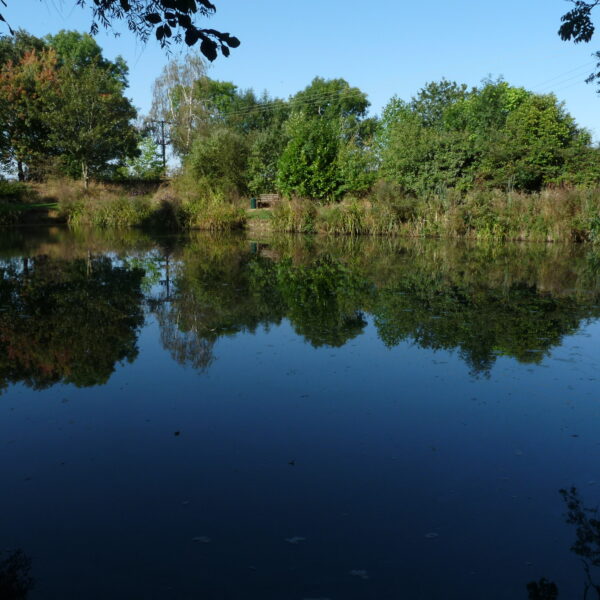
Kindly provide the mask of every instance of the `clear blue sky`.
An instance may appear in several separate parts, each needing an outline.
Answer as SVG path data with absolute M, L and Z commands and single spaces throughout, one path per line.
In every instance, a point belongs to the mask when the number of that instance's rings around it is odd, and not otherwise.
M 426 3 L 394 0 L 306 0 L 299 2 L 284 0 L 214 0 L 218 13 L 207 22 L 209 26 L 238 36 L 243 43 L 227 58 L 219 57 L 208 72 L 212 78 L 232 81 L 242 88 L 267 89 L 273 96 L 286 97 L 304 87 L 317 75 L 327 78 L 342 77 L 368 94 L 374 115 L 378 113 L 393 94 L 408 99 L 428 81 L 445 78 L 475 86 L 485 76 L 503 76 L 509 83 L 540 92 L 555 92 L 578 122 L 592 131 L 596 140 L 600 140 L 600 98 L 593 87 L 582 82 L 595 64 L 590 54 L 600 48 L 600 32 L 595 44 L 578 45 L 562 42 L 556 34 L 561 16 L 570 6 L 565 0 L 454 0 L 430 0 Z M 146 112 L 150 105 L 152 83 L 169 57 L 153 40 L 144 46 L 122 26 L 120 38 L 101 31 L 97 38 L 109 59 L 121 54 L 130 66 L 130 95 L 138 108 Z M 75 0 L 8 0 L 9 7 L 1 10 L 13 27 L 21 27 L 39 36 L 65 29 L 89 30 L 91 11 L 75 7 Z

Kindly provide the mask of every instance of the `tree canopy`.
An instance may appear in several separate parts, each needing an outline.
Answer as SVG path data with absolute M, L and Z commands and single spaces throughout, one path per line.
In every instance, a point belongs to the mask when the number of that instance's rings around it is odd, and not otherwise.
M 89 34 L 63 30 L 56 34 L 40 39 L 18 30 L 14 36 L 0 36 L 0 161 L 9 171 L 15 165 L 20 180 L 35 179 L 43 176 L 49 168 L 59 170 L 61 174 L 80 176 L 86 181 L 89 173 L 102 172 L 113 161 L 119 161 L 136 155 L 139 135 L 132 123 L 138 114 L 124 94 L 127 84 L 128 69 L 124 60 L 118 56 L 114 62 L 105 58 L 99 45 Z
M 110 28 L 114 22 L 123 21 L 131 31 L 145 42 L 153 32 L 162 47 L 168 46 L 171 41 L 184 42 L 189 46 L 199 45 L 201 53 L 210 61 L 216 60 L 219 50 L 225 56 L 229 56 L 230 48 L 239 47 L 240 41 L 235 36 L 209 28 L 200 28 L 195 22 L 195 16 L 208 17 L 216 12 L 216 6 L 208 0 L 72 0 L 79 6 L 91 5 L 93 13 L 91 32 L 96 34 L 100 26 Z M 0 4 L 6 6 L 10 0 L 0 0 Z M 14 33 L 11 25 L 7 23 L 10 34 Z M 7 22 L 0 13 L 0 21 Z

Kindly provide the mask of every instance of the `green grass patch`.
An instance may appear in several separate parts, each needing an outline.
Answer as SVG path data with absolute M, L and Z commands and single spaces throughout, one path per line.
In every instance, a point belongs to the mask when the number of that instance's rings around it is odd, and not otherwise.
M 51 203 L 24 203 L 20 202 L 18 203 L 0 203 L 0 212 L 25 212 L 32 211 L 38 209 L 43 209 L 54 210 L 58 208 L 58 204 L 53 202 Z
M 249 220 L 273 220 L 273 215 L 271 209 L 255 209 L 246 211 L 246 218 Z

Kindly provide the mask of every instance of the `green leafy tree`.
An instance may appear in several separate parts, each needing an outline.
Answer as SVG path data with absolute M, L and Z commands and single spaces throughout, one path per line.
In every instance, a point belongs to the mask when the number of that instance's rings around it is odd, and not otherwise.
M 288 142 L 288 136 L 287 131 L 283 124 L 279 124 L 260 131 L 253 137 L 248 158 L 248 187 L 250 192 L 256 195 L 266 193 L 272 193 L 276 190 L 277 184 L 278 168 L 280 159 Z
M 94 63 L 81 70 L 76 70 L 67 65 L 61 71 L 59 83 L 59 93 L 55 95 L 52 107 L 47 116 L 51 129 L 50 141 L 75 172 L 78 171 L 86 186 L 90 175 L 105 168 L 110 161 L 123 159 L 134 156 L 137 150 L 138 134 L 132 122 L 136 115 L 135 109 L 123 94 L 123 85 L 104 68 Z
M 337 166 L 337 160 L 340 143 L 340 126 L 338 120 L 308 117 L 303 113 L 297 113 L 290 118 L 287 127 L 289 140 L 278 162 L 277 188 L 284 194 L 289 196 L 296 195 L 307 198 L 334 200 L 339 194 L 342 182 Z
M 554 95 L 531 95 L 508 115 L 503 133 L 499 156 L 491 155 L 487 165 L 494 178 L 506 181 L 511 181 L 516 189 L 537 190 L 545 185 L 560 181 L 568 164 L 567 153 L 576 149 L 583 152 L 591 145 L 591 137 L 588 132 L 578 127 L 573 117 L 566 112 L 563 104 L 558 102 Z M 594 167 L 597 173 L 598 164 Z
M 49 141 L 50 129 L 47 117 L 52 108 L 50 99 L 55 96 L 59 85 L 56 68 L 56 54 L 51 50 L 30 50 L 25 52 L 16 63 L 12 59 L 0 66 L 0 109 L 2 141 L 2 161 L 7 167 L 16 164 L 19 180 L 23 182 L 34 163 L 44 156 L 55 152 Z
M 49 47 L 55 50 L 58 60 L 58 67 L 66 66 L 76 72 L 82 71 L 88 67 L 95 66 L 105 70 L 125 87 L 127 86 L 128 67 L 124 59 L 120 55 L 113 62 L 105 58 L 100 47 L 91 35 L 75 31 L 62 30 L 56 34 L 46 36 L 45 41 Z
M 18 64 L 26 53 L 33 51 L 39 53 L 48 48 L 45 41 L 29 33 L 21 28 L 10 35 L 4 35 L 0 36 L 0 65 L 4 65 L 10 61 L 14 64 Z
M 286 196 L 296 195 L 317 199 L 335 200 L 350 187 L 349 182 L 345 182 L 340 167 L 340 160 L 347 166 L 355 157 L 351 152 L 363 150 L 362 141 L 370 127 L 364 127 L 366 113 L 369 103 L 365 94 L 342 79 L 327 80 L 317 77 L 303 90 L 295 95 L 290 101 L 292 112 L 285 129 L 289 140 L 278 162 L 277 187 Z M 340 157 L 344 150 L 348 151 Z
M 175 154 L 182 157 L 189 153 L 198 130 L 198 123 L 206 121 L 206 109 L 198 100 L 196 92 L 196 82 L 205 77 L 206 63 L 198 54 L 189 53 L 183 60 L 170 60 L 153 84 L 153 98 L 149 117 L 151 122 L 166 129 L 172 148 Z
M 117 175 L 124 178 L 129 178 L 143 180 L 159 180 L 164 174 L 163 162 L 159 154 L 159 150 L 158 146 L 150 136 L 145 136 L 140 141 L 138 145 L 139 156 L 127 158 L 122 166 L 117 169 Z
M 479 88 L 467 91 L 466 87 L 443 81 L 439 84 L 428 84 L 410 103 L 393 98 L 384 111 L 377 139 L 382 176 L 419 196 L 438 194 L 449 188 L 465 191 L 476 186 L 535 191 L 546 185 L 570 181 L 597 181 L 598 167 L 594 163 L 598 155 L 592 150 L 590 134 L 579 127 L 553 95 L 537 95 L 522 88 L 512 87 L 502 80 L 488 81 Z M 570 168 L 576 169 L 585 164 L 587 171 L 571 177 Z
M 216 189 L 234 194 L 245 194 L 247 187 L 247 182 L 246 178 L 248 149 L 247 140 L 242 134 L 226 127 L 215 126 L 211 128 L 207 135 L 197 138 L 186 161 L 186 167 L 192 171 L 196 178 L 201 179 Z

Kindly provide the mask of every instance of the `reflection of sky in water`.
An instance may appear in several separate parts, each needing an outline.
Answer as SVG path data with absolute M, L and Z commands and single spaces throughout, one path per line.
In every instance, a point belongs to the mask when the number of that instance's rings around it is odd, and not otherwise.
M 544 577 L 557 581 L 561 598 L 579 597 L 584 582 L 579 559 L 568 551 L 575 533 L 564 522 L 559 488 L 577 484 L 587 504 L 596 505 L 600 496 L 600 387 L 598 383 L 600 324 L 594 321 L 563 340 L 539 366 L 500 356 L 487 377 L 474 377 L 457 352 L 431 351 L 406 341 L 387 349 L 368 315 L 364 332 L 339 348 L 314 348 L 297 335 L 286 318 L 280 325 L 218 339 L 213 349 L 215 360 L 205 373 L 178 365 L 160 344 L 157 320 L 150 315 L 138 338 L 139 355 L 134 363 L 118 366 L 108 385 L 81 389 L 59 385 L 37 393 L 19 384 L 0 396 L 0 473 L 5 491 L 0 500 L 0 547 L 22 548 L 32 557 L 37 586 L 30 598 L 258 598 L 301 600 L 305 598 L 358 599 L 527 599 L 526 583 Z

